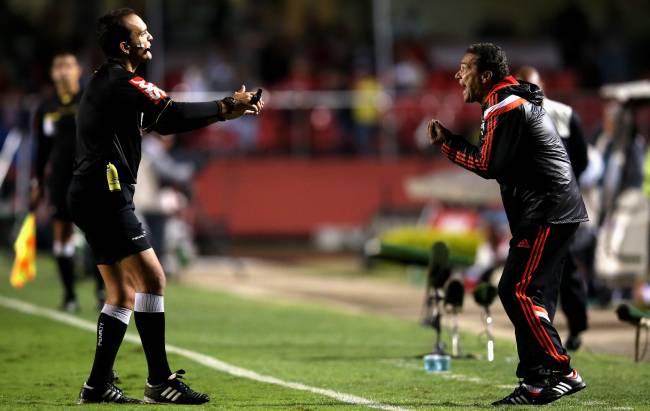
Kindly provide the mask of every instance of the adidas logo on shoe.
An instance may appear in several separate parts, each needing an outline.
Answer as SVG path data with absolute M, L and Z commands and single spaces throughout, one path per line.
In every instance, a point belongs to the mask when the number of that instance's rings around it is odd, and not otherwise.
M 562 376 L 557 376 L 552 382 L 552 390 L 561 395 L 570 395 L 575 393 L 585 388 L 586 388 L 586 384 L 582 378 L 575 369 L 569 374 Z
M 550 403 L 560 398 L 562 396 L 553 390 L 548 386 L 533 386 L 522 382 L 512 393 L 502 399 L 492 403 L 493 406 L 516 405 L 541 405 Z
M 108 403 L 131 404 L 140 404 L 142 401 L 125 396 L 122 390 L 117 387 L 110 382 L 105 382 L 103 385 L 96 388 L 90 386 L 86 383 L 83 384 L 79 393 L 78 404 L 97 403 Z
M 179 370 L 174 373 L 164 382 L 159 384 L 153 385 L 148 382 L 145 383 L 144 402 L 146 403 L 201 404 L 205 403 L 209 401 L 209 396 L 205 394 L 192 390 L 188 385 L 181 381 L 184 370 Z

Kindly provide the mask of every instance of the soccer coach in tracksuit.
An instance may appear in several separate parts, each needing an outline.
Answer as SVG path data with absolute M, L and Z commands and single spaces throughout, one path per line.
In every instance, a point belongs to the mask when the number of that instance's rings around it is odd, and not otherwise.
M 144 389 L 144 402 L 187 404 L 200 404 L 209 401 L 208 395 L 193 390 L 182 380 L 182 370 L 172 373 L 166 356 L 164 304 L 165 274 L 134 211 L 133 197 L 141 154 L 141 132 L 154 131 L 163 134 L 178 133 L 193 130 L 215 122 L 234 119 L 247 114 L 258 114 L 263 106 L 262 101 L 253 102 L 254 95 L 243 88 L 223 100 L 197 103 L 176 102 L 154 84 L 135 74 L 137 66 L 152 58 L 151 47 L 153 38 L 143 20 L 132 9 L 118 9 L 100 18 L 97 27 L 98 40 L 108 59 L 93 75 L 81 99 L 77 122 L 76 159 L 68 199 L 74 223 L 80 227 L 92 249 L 97 265 L 106 285 L 107 299 L 98 320 L 97 341 L 92 369 L 80 392 L 79 403 L 135 403 L 140 401 L 128 397 L 114 385 L 111 371 L 115 358 L 133 312 L 148 365 L 148 376 Z
M 537 86 L 516 79 L 510 75 L 506 56 L 502 49 L 492 43 L 478 43 L 470 46 L 462 58 L 459 71 L 454 75 L 459 82 L 465 103 L 480 103 L 482 110 L 481 134 L 478 146 L 471 145 L 465 138 L 455 135 L 436 120 L 429 121 L 428 134 L 432 144 L 440 145 L 443 153 L 453 162 L 487 179 L 497 179 L 512 235 L 509 252 L 499 286 L 500 299 L 514 327 L 519 358 L 516 375 L 522 379 L 515 391 L 492 405 L 529 404 L 545 404 L 585 388 L 586 384 L 570 364 L 570 359 L 551 320 L 554 316 L 563 263 L 570 241 L 580 222 L 588 221 L 586 210 L 565 148 L 550 118 L 542 107 L 543 93 Z

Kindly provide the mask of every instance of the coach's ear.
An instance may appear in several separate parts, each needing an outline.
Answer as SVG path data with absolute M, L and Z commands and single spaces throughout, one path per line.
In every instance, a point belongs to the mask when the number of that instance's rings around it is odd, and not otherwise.
M 485 70 L 487 71 L 482 72 L 480 76 L 482 85 L 483 84 L 487 84 L 492 82 L 493 73 L 489 70 Z

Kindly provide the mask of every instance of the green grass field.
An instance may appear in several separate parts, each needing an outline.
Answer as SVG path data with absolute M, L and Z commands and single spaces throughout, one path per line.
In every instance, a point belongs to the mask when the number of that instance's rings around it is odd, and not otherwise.
M 378 316 L 349 314 L 320 306 L 261 299 L 249 299 L 170 283 L 166 300 L 168 344 L 214 357 L 233 365 L 282 380 L 335 391 L 406 409 L 490 409 L 490 402 L 508 393 L 515 385 L 516 354 L 513 344 L 497 341 L 496 362 L 473 360 L 453 360 L 450 373 L 428 374 L 423 371 L 420 355 L 431 348 L 434 333 L 414 323 Z M 79 388 L 87 376 L 92 359 L 95 335 L 91 332 L 45 318 L 22 313 L 0 305 L 0 408 L 5 409 L 60 409 L 74 406 Z M 205 409 L 285 410 L 324 410 L 369 409 L 365 406 L 350 404 L 319 394 L 234 376 L 198 363 L 176 354 L 169 354 L 172 367 L 188 370 L 187 381 L 195 388 L 208 392 L 212 399 Z M 552 404 L 554 409 L 650 409 L 650 369 L 647 364 L 634 364 L 630 359 L 577 352 L 573 361 L 589 385 L 585 391 Z M 21 290 L 13 290 L 8 283 L 9 262 L 6 254 L 0 254 L 0 269 L 4 274 L 0 284 L 0 296 L 25 301 L 45 308 L 57 308 L 61 290 L 50 259 L 40 259 L 38 279 Z M 141 397 L 147 370 L 141 346 L 125 341 L 116 362 L 122 387 L 128 395 Z M 77 287 L 83 310 L 78 317 L 95 323 L 97 317 L 91 282 L 86 282 Z M 483 353 L 483 344 L 476 335 L 464 334 L 462 341 L 465 352 Z M 105 405 L 83 407 L 89 409 L 125 408 Z M 136 333 L 133 320 L 128 333 Z M 165 409 L 170 407 L 138 406 Z

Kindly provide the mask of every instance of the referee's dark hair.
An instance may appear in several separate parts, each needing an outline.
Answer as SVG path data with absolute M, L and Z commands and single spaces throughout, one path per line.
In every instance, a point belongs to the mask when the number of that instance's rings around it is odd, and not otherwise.
M 505 52 L 498 46 L 492 43 L 476 43 L 471 45 L 467 48 L 466 53 L 470 53 L 477 56 L 476 64 L 479 73 L 486 71 L 492 71 L 492 78 L 495 83 L 500 81 L 509 74 L 509 67 L 507 58 Z
M 124 23 L 123 18 L 132 14 L 136 14 L 134 10 L 129 8 L 122 8 L 111 11 L 98 19 L 96 29 L 97 39 L 102 49 L 107 56 L 112 57 L 117 57 L 120 53 L 120 43 L 129 40 L 130 35 L 130 31 Z

